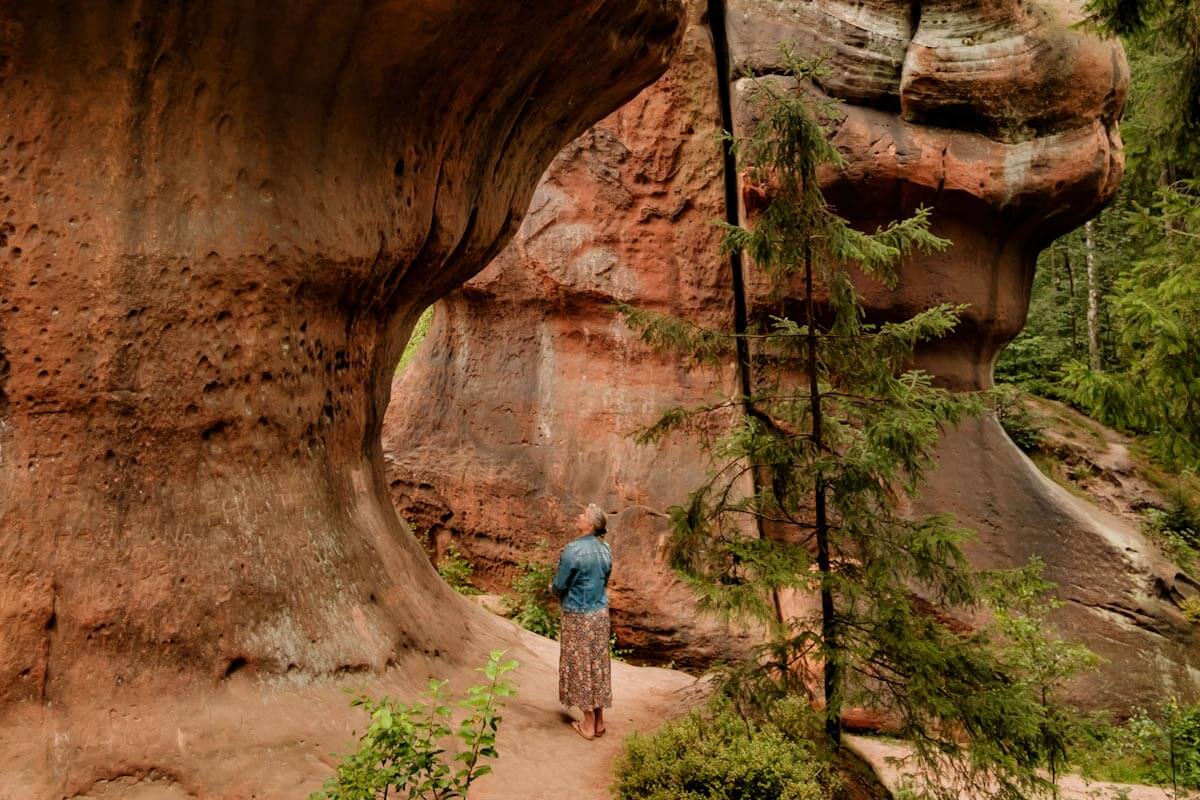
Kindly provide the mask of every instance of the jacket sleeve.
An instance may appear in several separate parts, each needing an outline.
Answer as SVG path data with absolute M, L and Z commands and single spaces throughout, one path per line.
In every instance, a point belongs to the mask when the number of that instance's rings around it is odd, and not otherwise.
M 570 587 L 577 570 L 577 566 L 571 553 L 565 548 L 560 557 L 556 576 L 552 584 L 552 588 L 556 597 L 562 598 Z

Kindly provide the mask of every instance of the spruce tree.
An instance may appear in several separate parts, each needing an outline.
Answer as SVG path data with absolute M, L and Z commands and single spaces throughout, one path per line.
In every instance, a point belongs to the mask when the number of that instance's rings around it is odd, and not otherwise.
M 1068 365 L 1066 380 L 1075 401 L 1107 424 L 1145 434 L 1151 451 L 1173 468 L 1200 471 L 1200 180 L 1184 180 L 1159 190 L 1153 205 L 1129 213 L 1130 238 L 1142 245 L 1143 255 L 1116 280 L 1111 303 L 1121 369 L 1103 373 L 1078 362 Z
M 726 225 L 725 252 L 742 251 L 780 292 L 801 292 L 801 303 L 779 302 L 780 313 L 745 331 L 709 330 L 670 316 L 622 306 L 628 321 L 647 341 L 699 362 L 720 363 L 747 347 L 754 373 L 749 395 L 696 407 L 670 409 L 640 437 L 648 443 L 680 429 L 698 435 L 715 462 L 713 475 L 673 510 L 672 562 L 711 611 L 764 623 L 771 633 L 761 652 L 733 681 L 760 700 L 806 692 L 822 708 L 829 743 L 840 746 L 842 710 L 858 703 L 887 715 L 926 769 L 950 778 L 925 788 L 928 795 L 951 797 L 975 787 L 1004 798 L 1030 797 L 1049 786 L 1036 770 L 1062 762 L 1067 728 L 1042 675 L 1034 676 L 996 628 L 963 625 L 954 616 L 1041 591 L 1035 568 L 987 575 L 970 569 L 961 549 L 969 534 L 947 515 L 917 516 L 906 513 L 944 428 L 979 410 L 979 398 L 945 391 L 911 364 L 914 347 L 952 331 L 963 308 L 943 304 L 902 320 L 879 323 L 867 320 L 855 286 L 856 275 L 896 287 L 898 262 L 909 253 L 948 246 L 929 231 L 930 213 L 926 208 L 874 232 L 857 231 L 838 215 L 822 195 L 817 170 L 843 166 L 820 121 L 837 113 L 801 88 L 817 68 L 790 58 L 792 77 L 759 79 L 754 102 L 761 119 L 747 138 L 728 140 L 755 183 L 768 188 L 769 202 L 751 226 Z M 790 593 L 819 597 L 819 610 L 791 615 L 782 599 Z
M 1123 234 L 1118 256 L 1123 258 L 1109 298 L 1116 349 L 1114 363 L 1104 370 L 1077 362 L 1065 366 L 1068 398 L 1107 424 L 1145 435 L 1151 451 L 1173 469 L 1200 471 L 1200 140 L 1200 0 L 1094 0 L 1089 5 L 1093 20 L 1105 31 L 1122 35 L 1131 57 L 1133 76 L 1130 122 L 1125 125 L 1130 161 L 1129 190 L 1134 195 L 1111 212 Z

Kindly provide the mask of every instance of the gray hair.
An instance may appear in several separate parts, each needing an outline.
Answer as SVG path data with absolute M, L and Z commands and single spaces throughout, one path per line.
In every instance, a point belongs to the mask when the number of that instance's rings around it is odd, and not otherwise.
M 594 535 L 604 535 L 607 531 L 607 518 L 605 512 L 593 503 L 588 505 L 584 512 L 593 529 Z

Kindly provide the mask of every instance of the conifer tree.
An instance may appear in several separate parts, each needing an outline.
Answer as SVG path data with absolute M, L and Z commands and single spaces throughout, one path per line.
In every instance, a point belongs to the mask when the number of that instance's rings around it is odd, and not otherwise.
M 1138 209 L 1129 215 L 1131 238 L 1144 244 L 1143 254 L 1116 282 L 1111 302 L 1122 370 L 1103 374 L 1077 362 L 1068 366 L 1066 381 L 1073 391 L 1073 399 L 1107 424 L 1146 434 L 1150 449 L 1169 466 L 1187 470 L 1200 470 L 1200 180 L 1186 180 L 1160 189 L 1152 206 Z
M 1037 768 L 1062 762 L 1066 735 L 1064 718 L 1035 678 L 994 629 L 962 626 L 951 614 L 1039 590 L 1036 568 L 987 575 L 970 570 L 960 549 L 969 534 L 946 515 L 916 517 L 905 513 L 906 498 L 915 496 L 943 428 L 980 409 L 978 398 L 936 388 L 928 374 L 910 367 L 915 346 L 952 331 L 962 308 L 942 304 L 899 322 L 868 322 L 854 284 L 856 273 L 895 288 L 897 262 L 907 254 L 948 245 L 930 232 L 928 209 L 869 234 L 852 228 L 822 196 L 817 169 L 842 167 L 842 159 L 819 121 L 836 113 L 801 89 L 817 68 L 789 57 L 794 81 L 776 76 L 756 82 L 760 121 L 746 138 L 729 142 L 757 184 L 769 187 L 770 201 L 751 226 L 726 225 L 725 251 L 743 251 L 778 289 L 802 292 L 798 313 L 782 313 L 747 331 L 706 330 L 674 317 L 622 306 L 628 322 L 649 342 L 701 362 L 720 363 L 745 343 L 755 370 L 749 396 L 669 411 L 641 436 L 648 443 L 679 429 L 699 435 L 715 461 L 714 473 L 673 515 L 672 562 L 710 610 L 766 624 L 771 638 L 736 682 L 752 684 L 759 699 L 806 692 L 824 709 L 824 729 L 833 747 L 840 745 L 842 709 L 859 703 L 887 714 L 926 768 L 954 777 L 926 793 L 947 798 L 975 786 L 1001 798 L 1029 797 L 1048 787 Z M 781 599 L 791 591 L 821 599 L 815 613 L 790 614 Z

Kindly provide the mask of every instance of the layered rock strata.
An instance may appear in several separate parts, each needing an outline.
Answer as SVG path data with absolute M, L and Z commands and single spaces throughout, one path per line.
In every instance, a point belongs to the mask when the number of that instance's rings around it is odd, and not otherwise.
M 680 36 L 682 8 L 673 0 L 593 0 L 531 5 L 498 0 L 256 4 L 221 0 L 180 4 L 125 1 L 84 4 L 0 1 L 0 608 L 0 797 L 70 797 L 104 781 L 168 778 L 199 797 L 297 797 L 328 769 L 321 761 L 351 730 L 343 712 L 310 712 L 338 694 L 319 694 L 347 674 L 405 689 L 431 672 L 468 675 L 489 647 L 519 640 L 446 590 L 388 503 L 378 438 L 394 365 L 420 310 L 482 268 L 517 229 L 539 175 L 560 147 L 662 73 Z M 552 694 L 551 672 L 533 667 L 530 679 Z
M 752 74 L 786 82 L 782 44 L 801 57 L 824 59 L 826 74 L 807 88 L 835 105 L 834 140 L 848 161 L 844 170 L 824 174 L 826 195 L 853 224 L 870 229 L 929 205 L 935 232 L 953 241 L 948 251 L 906 259 L 897 290 L 859 281 L 868 312 L 876 319 L 900 318 L 940 302 L 970 304 L 957 331 L 918 353 L 919 362 L 946 385 L 968 390 L 990 386 L 992 361 L 1023 325 L 1037 253 L 1050 241 L 1082 223 L 1114 195 L 1123 167 L 1117 122 L 1128 87 L 1121 47 L 1080 32 L 1073 7 L 1067 3 L 732 0 L 692 9 L 700 23 L 666 78 L 562 152 L 535 193 L 535 209 L 508 250 L 485 272 L 437 306 L 433 331 L 409 371 L 398 378 L 385 429 L 391 489 L 399 508 L 421 527 L 460 538 L 492 586 L 502 585 L 538 539 L 564 542 L 575 507 L 594 500 L 637 520 L 614 525 L 618 588 L 613 603 L 627 640 L 684 661 L 739 652 L 748 640 L 700 621 L 665 569 L 660 549 L 669 525 L 635 506 L 658 510 L 683 500 L 707 472 L 696 441 L 673 440 L 654 450 L 636 446 L 628 436 L 668 407 L 734 394 L 740 378 L 734 365 L 714 375 L 653 353 L 612 313 L 614 300 L 670 312 L 732 330 L 740 306 L 750 320 L 780 310 L 761 279 L 719 257 L 712 219 L 742 219 L 740 165 L 724 165 L 710 132 L 725 126 L 745 134 L 753 123 Z M 982 532 L 975 558 L 988 565 L 1014 565 L 1038 554 L 1067 602 L 1057 617 L 1060 627 L 1110 660 L 1101 673 L 1080 683 L 1081 697 L 1095 705 L 1126 709 L 1159 694 L 1164 683 L 1186 693 L 1200 686 L 1198 646 L 1176 603 L 1196 585 L 1160 559 L 1138 534 L 1052 487 L 987 419 L 949 433 L 922 507 L 955 512 Z

